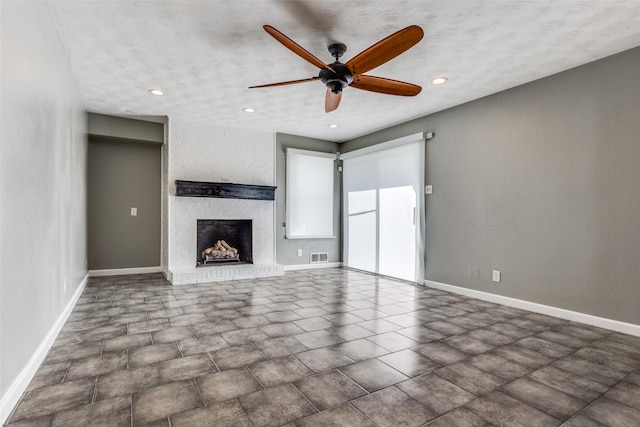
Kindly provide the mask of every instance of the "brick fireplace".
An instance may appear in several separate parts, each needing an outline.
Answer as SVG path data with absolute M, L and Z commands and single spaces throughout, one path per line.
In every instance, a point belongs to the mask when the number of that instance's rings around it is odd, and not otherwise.
M 276 264 L 275 203 L 273 196 L 268 200 L 260 199 L 228 198 L 236 195 L 239 185 L 243 190 L 249 190 L 249 198 L 262 187 L 274 186 L 275 180 L 275 135 L 246 130 L 226 129 L 215 124 L 170 117 L 167 128 L 169 142 L 163 146 L 163 167 L 166 186 L 164 190 L 166 204 L 163 213 L 165 227 L 163 231 L 163 268 L 169 280 L 175 285 L 276 276 L 284 274 L 283 266 Z M 195 267 L 203 249 L 197 241 L 198 220 L 251 220 L 251 262 L 237 262 L 211 267 Z M 183 191 L 192 189 L 193 182 L 207 183 L 206 191 L 201 195 Z M 190 180 L 185 187 L 180 187 L 175 181 Z M 215 236 L 215 241 L 225 239 Z M 232 246 L 240 244 L 227 241 Z

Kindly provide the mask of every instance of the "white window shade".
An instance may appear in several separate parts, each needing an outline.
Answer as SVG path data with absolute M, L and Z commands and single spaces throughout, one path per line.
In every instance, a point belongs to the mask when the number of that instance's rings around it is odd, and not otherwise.
M 335 238 L 333 230 L 334 168 L 335 154 L 317 152 L 287 148 L 286 189 L 286 237 L 290 239 L 303 238 Z
M 344 264 L 349 267 L 412 281 L 420 280 L 423 276 L 423 228 L 424 208 L 422 192 L 424 177 L 424 139 L 422 134 L 417 134 L 340 155 L 343 160 L 343 241 Z

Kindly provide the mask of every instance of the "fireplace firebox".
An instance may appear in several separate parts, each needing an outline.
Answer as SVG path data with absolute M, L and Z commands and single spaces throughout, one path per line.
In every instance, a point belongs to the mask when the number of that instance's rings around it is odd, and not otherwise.
M 196 266 L 199 267 L 242 263 L 249 264 L 253 264 L 252 245 L 252 220 L 231 220 L 197 219 L 197 233 Z

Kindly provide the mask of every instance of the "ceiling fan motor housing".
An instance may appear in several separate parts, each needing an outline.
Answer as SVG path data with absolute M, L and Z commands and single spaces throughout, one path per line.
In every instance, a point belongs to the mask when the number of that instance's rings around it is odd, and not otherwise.
M 326 69 L 321 69 L 319 73 L 320 80 L 335 94 L 339 93 L 354 80 L 350 71 L 346 65 L 337 61 L 331 64 L 327 64 L 336 72 Z

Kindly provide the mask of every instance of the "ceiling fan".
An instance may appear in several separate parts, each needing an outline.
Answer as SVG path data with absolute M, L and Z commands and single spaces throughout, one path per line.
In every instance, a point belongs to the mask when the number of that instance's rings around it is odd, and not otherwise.
M 325 109 L 327 113 L 337 109 L 340 103 L 343 89 L 347 86 L 369 91 L 392 95 L 405 96 L 414 96 L 421 92 L 421 87 L 413 84 L 381 77 L 372 76 L 364 74 L 401 54 L 416 44 L 422 39 L 424 34 L 422 29 L 416 25 L 409 26 L 385 38 L 366 49 L 345 63 L 340 62 L 339 58 L 346 52 L 346 45 L 342 43 L 335 43 L 328 46 L 329 53 L 335 58 L 335 62 L 326 64 L 272 26 L 264 25 L 265 31 L 293 52 L 320 69 L 319 75 L 311 78 L 254 86 L 249 88 L 260 88 L 293 84 L 319 80 L 326 84 Z

